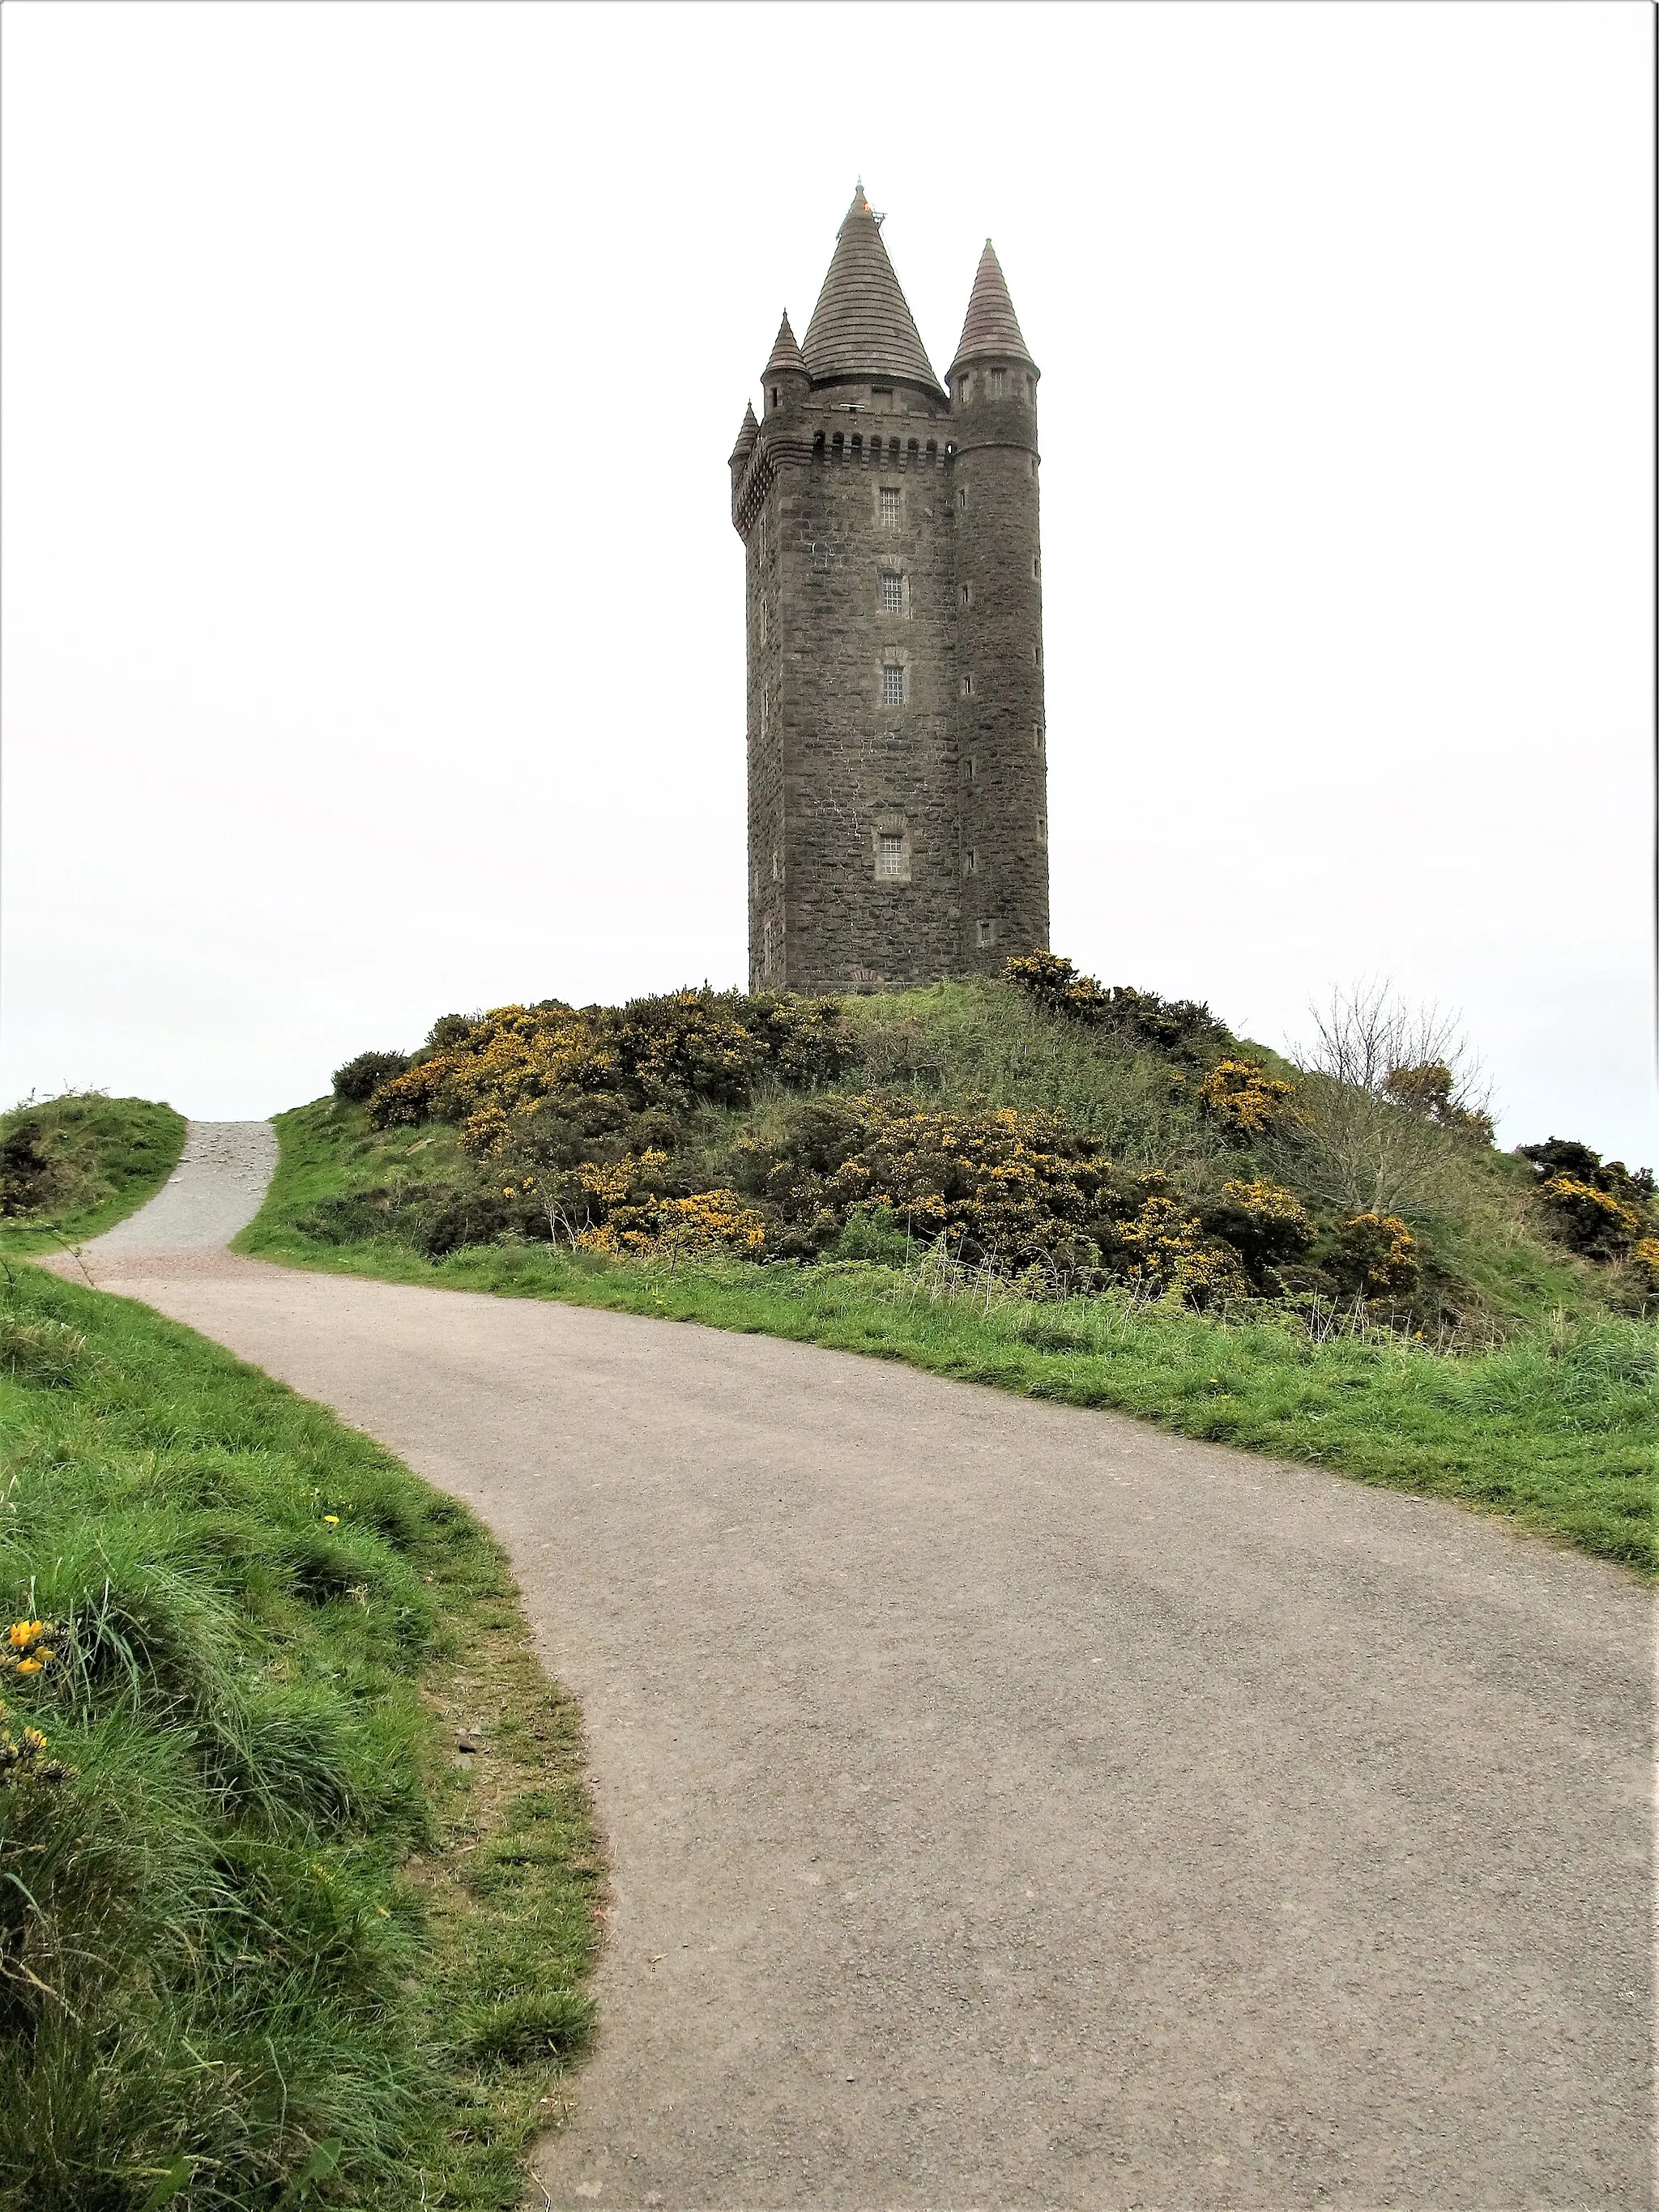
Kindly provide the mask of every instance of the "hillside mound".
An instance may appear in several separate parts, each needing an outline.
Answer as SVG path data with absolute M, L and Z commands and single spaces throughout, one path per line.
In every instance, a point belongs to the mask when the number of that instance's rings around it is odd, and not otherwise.
M 295 1225 L 320 1244 L 387 1238 L 434 1258 L 473 1245 L 545 1243 L 597 1254 L 646 1257 L 722 1253 L 761 1264 L 895 1260 L 923 1247 L 1038 1296 L 1077 1297 L 1115 1288 L 1203 1310 L 1269 1304 L 1327 1312 L 1340 1302 L 1406 1332 L 1489 1337 L 1554 1308 L 1644 1310 L 1659 1295 L 1659 1224 L 1652 1178 L 1565 1139 L 1504 1155 L 1455 1060 L 1409 1054 L 1444 1040 L 1369 1001 L 1352 1001 L 1322 1034 L 1328 1048 L 1297 1067 L 1237 1036 L 1207 1007 L 1085 977 L 1048 953 L 1009 963 L 1005 980 L 843 1000 L 688 989 L 611 1008 L 553 1000 L 441 1018 L 416 1053 L 363 1053 L 336 1073 L 334 1112 L 364 1117 L 350 1187 L 321 1194 Z

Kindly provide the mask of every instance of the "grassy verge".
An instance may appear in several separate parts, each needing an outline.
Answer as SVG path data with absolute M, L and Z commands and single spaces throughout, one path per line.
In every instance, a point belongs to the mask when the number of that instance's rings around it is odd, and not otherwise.
M 190 2212 L 297 2205 L 507 2207 L 521 2202 L 523 2146 L 559 2112 L 558 2078 L 584 2039 L 602 1879 L 573 1705 L 538 1669 L 501 1555 L 467 1513 L 325 1413 L 148 1310 L 24 1268 L 0 1303 L 0 1591 L 8 1620 L 52 1623 L 41 1668 L 5 1671 L 0 1766 L 0 2203 L 43 2212 Z
M 1650 1322 L 1604 1316 L 1559 1316 L 1516 1334 L 1498 1349 L 1449 1358 L 1402 1338 L 1337 1333 L 1321 1343 L 1279 1316 L 1234 1322 L 1109 1297 L 1038 1304 L 933 1265 L 644 1265 L 532 1244 L 473 1246 L 434 1261 L 389 1237 L 333 1245 L 307 1231 L 307 1209 L 360 1182 L 383 1184 L 414 1143 L 454 1145 L 453 1132 L 370 1133 L 357 1110 L 323 1102 L 278 1118 L 282 1160 L 265 1206 L 239 1245 L 285 1264 L 517 1296 L 550 1297 L 807 1341 L 904 1361 L 934 1372 L 1081 1406 L 1119 1408 L 1182 1432 L 1314 1463 L 1352 1477 L 1487 1510 L 1651 1575 L 1658 1569 L 1654 1486 L 1659 1452 L 1659 1333 Z
M 0 1202 L 12 1218 L 0 1218 L 0 1258 L 59 1249 L 98 1236 L 137 1210 L 160 1189 L 178 1162 L 186 1134 L 186 1120 L 168 1105 L 145 1100 L 72 1093 L 0 1115 Z M 27 1203 L 28 1218 L 15 1218 Z

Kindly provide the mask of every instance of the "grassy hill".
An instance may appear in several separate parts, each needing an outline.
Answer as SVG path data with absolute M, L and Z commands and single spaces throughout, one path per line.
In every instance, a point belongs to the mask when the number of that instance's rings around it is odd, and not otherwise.
M 281 1117 L 279 1174 L 241 1249 L 292 1263 L 599 1303 L 837 1344 L 1073 1402 L 1115 1406 L 1180 1428 L 1491 1509 L 1644 1568 L 1655 1564 L 1653 1477 L 1659 1413 L 1653 1316 L 1659 1267 L 1651 1181 L 1565 1141 L 1504 1155 L 1451 1063 L 1423 1050 L 1446 1041 L 1378 1001 L 1335 1010 L 1322 1060 L 1298 1069 L 1232 1034 L 1206 1008 L 1101 987 L 1043 955 L 1011 966 L 1008 980 L 837 1001 L 685 992 L 613 1009 L 543 1005 L 442 1018 L 417 1054 L 367 1053 L 339 1072 L 333 1097 Z
M 22 1255 L 89 1239 L 132 1213 L 158 1191 L 177 1164 L 185 1137 L 186 1120 L 168 1105 L 133 1098 L 111 1098 L 98 1092 L 70 1093 L 37 1103 L 30 1100 L 0 1116 L 0 1255 Z

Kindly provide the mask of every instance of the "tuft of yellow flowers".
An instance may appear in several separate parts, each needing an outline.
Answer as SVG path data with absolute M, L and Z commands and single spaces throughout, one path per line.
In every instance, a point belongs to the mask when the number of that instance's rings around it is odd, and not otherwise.
M 13 1735 L 10 1709 L 0 1701 L 0 1785 L 33 1781 L 56 1784 L 70 1778 L 75 1771 L 58 1760 L 45 1759 L 48 1741 L 41 1731 L 29 1724 Z M 55 1634 L 55 1624 L 38 1619 L 24 1619 L 11 1622 L 0 1652 L 0 1670 L 9 1671 L 26 1679 L 40 1674 L 58 1655 L 48 1639 Z
M 0 1671 L 13 1671 L 25 1679 L 38 1674 L 58 1656 L 48 1640 L 55 1632 L 54 1625 L 45 1620 L 23 1619 L 10 1623 L 4 1647 L 0 1649 Z

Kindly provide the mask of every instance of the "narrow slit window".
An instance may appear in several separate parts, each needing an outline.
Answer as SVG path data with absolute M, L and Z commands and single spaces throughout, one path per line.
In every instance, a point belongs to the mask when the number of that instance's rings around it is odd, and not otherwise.
M 963 871 L 964 878 L 975 877 L 978 872 L 978 856 L 976 849 L 970 848 L 964 852 Z
M 980 919 L 976 924 L 978 946 L 981 948 L 988 948 L 994 945 L 996 939 L 996 921 L 993 919 Z
M 879 489 L 879 521 L 883 527 L 896 527 L 900 520 L 900 489 L 896 487 L 882 486 Z
M 896 707 L 903 704 L 903 668 L 900 665 L 884 665 L 882 672 L 882 691 L 883 705 L 889 707 Z
M 880 580 L 880 598 L 881 610 L 884 614 L 897 615 L 902 613 L 903 596 L 902 579 L 899 574 L 883 573 Z
M 969 584 L 964 582 L 961 587 L 961 603 L 963 607 L 969 607 L 971 603 L 971 587 Z
M 878 877 L 890 879 L 900 879 L 903 872 L 903 840 L 901 834 L 880 833 L 878 837 L 877 872 Z

